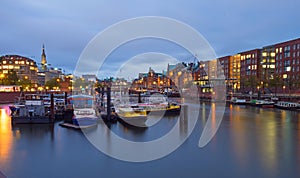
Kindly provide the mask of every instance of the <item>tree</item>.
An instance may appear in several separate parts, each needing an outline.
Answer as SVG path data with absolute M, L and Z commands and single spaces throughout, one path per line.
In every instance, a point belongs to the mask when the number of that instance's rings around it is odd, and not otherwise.
M 50 79 L 50 80 L 46 82 L 45 87 L 48 87 L 49 89 L 53 89 L 61 87 L 59 81 L 61 79 L 57 78 L 52 78 L 54 79 Z
M 271 78 L 269 83 L 270 87 L 274 87 L 275 91 L 275 97 L 277 93 L 277 89 L 282 87 L 284 83 L 284 82 L 281 76 L 279 75 L 275 75 L 272 80 Z
M 11 85 L 16 85 L 18 81 L 18 77 L 16 71 L 12 70 L 11 69 L 8 73 L 7 78 L 8 84 Z
M 246 87 L 250 87 L 252 92 L 254 91 L 256 87 L 259 83 L 259 81 L 257 77 L 255 76 L 250 76 L 250 77 L 245 79 L 244 84 Z
M 74 87 L 79 88 L 84 88 L 89 85 L 88 81 L 87 81 L 83 78 L 78 78 L 74 81 L 74 85 L 73 83 Z
M 1 74 L 1 84 L 6 85 L 16 85 L 18 81 L 18 77 L 16 72 L 12 70 L 9 70 L 7 74 Z
M 286 80 L 285 78 L 283 82 L 284 84 L 284 85 L 288 87 L 289 93 L 289 98 L 291 95 L 291 91 L 296 88 L 299 87 L 299 83 L 300 84 L 298 80 L 294 78 L 286 78 Z
M 28 89 L 32 87 L 33 85 L 29 79 L 21 79 L 23 80 L 19 79 L 17 82 L 17 86 L 18 85 L 22 87 L 21 90 L 26 89 Z

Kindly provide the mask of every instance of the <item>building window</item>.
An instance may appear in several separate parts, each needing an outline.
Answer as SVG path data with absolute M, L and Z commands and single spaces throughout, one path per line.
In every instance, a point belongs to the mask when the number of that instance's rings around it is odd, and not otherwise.
M 284 49 L 284 56 L 285 58 L 290 57 L 290 46 L 286 46 Z
M 285 67 L 290 66 L 290 62 L 291 61 L 287 60 L 285 62 L 284 60 L 284 65 Z

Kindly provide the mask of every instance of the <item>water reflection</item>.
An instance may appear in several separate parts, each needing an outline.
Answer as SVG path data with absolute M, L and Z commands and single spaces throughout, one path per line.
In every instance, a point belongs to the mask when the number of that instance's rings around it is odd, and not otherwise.
M 299 148 L 299 142 L 294 136 L 298 131 L 293 128 L 295 122 L 299 123 L 299 113 L 290 111 L 286 111 L 275 109 L 264 109 L 252 107 L 242 108 L 238 106 L 229 106 L 229 115 L 228 119 L 230 123 L 231 142 L 233 145 L 234 153 L 238 161 L 242 164 L 245 169 L 255 162 L 266 170 L 267 170 L 268 176 L 274 176 L 279 174 L 280 168 L 282 168 L 281 158 L 284 157 L 289 159 L 293 159 L 295 152 L 295 148 Z
M 81 132 L 60 127 L 57 125 L 21 125 L 11 126 L 8 108 L 0 110 L 0 170 L 9 177 L 22 177 L 25 172 L 27 177 L 43 177 L 42 175 L 67 177 L 86 176 L 84 170 L 88 170 L 90 177 L 96 177 L 100 174 L 104 177 L 118 177 L 131 175 L 137 172 L 144 177 L 158 177 L 157 171 L 163 177 L 202 177 L 206 174 L 215 177 L 259 177 L 299 177 L 300 173 L 300 112 L 294 112 L 275 109 L 264 109 L 247 106 L 228 105 L 221 126 L 212 142 L 202 149 L 197 148 L 198 140 L 208 117 L 211 112 L 212 126 L 216 125 L 215 119 L 218 113 L 212 114 L 219 109 L 216 105 L 209 103 L 202 103 L 199 109 L 192 105 L 187 112 L 194 114 L 197 108 L 200 114 L 197 126 L 188 141 L 168 156 L 160 160 L 146 163 L 137 164 L 121 162 L 104 155 L 93 147 Z M 89 130 L 90 137 L 104 143 L 104 149 L 109 153 L 113 153 L 122 149 L 122 154 L 128 154 L 128 150 L 136 149 L 136 147 L 122 148 L 113 139 L 115 134 L 121 137 L 138 142 L 153 140 L 164 134 L 174 127 L 177 129 L 176 136 L 183 137 L 188 136 L 193 123 L 189 114 L 184 118 L 184 114 L 180 117 L 165 117 L 153 126 L 143 130 L 118 123 L 107 127 L 102 121 L 95 130 Z M 165 149 L 168 145 L 162 145 L 157 149 Z M 141 154 L 146 154 L 152 150 L 146 150 Z
M 13 141 L 13 134 L 11 130 L 11 121 L 9 115 L 9 108 L 7 107 L 5 107 L 0 109 L 0 157 L 2 161 L 3 159 L 6 163 L 10 164 L 12 160 L 11 157 L 11 153 L 14 142 Z M 6 165 L 1 165 L 0 163 L 0 167 L 6 167 Z

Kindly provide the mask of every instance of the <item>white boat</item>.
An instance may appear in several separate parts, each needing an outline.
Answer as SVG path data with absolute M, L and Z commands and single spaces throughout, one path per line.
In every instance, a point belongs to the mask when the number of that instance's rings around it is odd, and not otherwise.
M 68 102 L 73 105 L 72 106 L 74 111 L 73 112 L 72 124 L 79 127 L 89 121 L 90 121 L 93 126 L 96 122 L 97 122 L 99 118 L 96 113 L 94 104 L 94 100 L 93 96 L 87 95 L 73 95 L 69 97 L 68 98 Z
M 276 108 L 291 110 L 295 110 L 300 109 L 300 104 L 298 103 L 291 102 L 279 101 L 281 102 L 277 102 L 275 105 Z
M 233 97 L 230 101 L 232 104 L 243 105 L 247 103 L 245 99 L 239 99 L 235 97 Z
M 255 105 L 259 107 L 268 108 L 273 108 L 275 103 L 275 102 L 267 100 L 256 100 Z
M 148 118 L 147 117 L 147 112 L 146 110 L 142 108 L 137 105 L 132 105 L 130 106 L 123 106 L 116 108 L 116 113 L 120 119 L 127 123 L 128 124 L 139 127 L 146 127 L 145 121 L 146 122 Z

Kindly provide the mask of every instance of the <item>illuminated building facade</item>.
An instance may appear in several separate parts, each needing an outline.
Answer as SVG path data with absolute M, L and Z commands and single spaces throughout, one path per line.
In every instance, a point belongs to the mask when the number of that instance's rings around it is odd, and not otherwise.
M 154 91 L 164 92 L 166 88 L 172 88 L 174 85 L 171 79 L 167 77 L 164 73 L 156 73 L 150 66 L 148 73 L 139 73 L 139 78 L 134 80 L 130 88 L 133 91 L 141 90 Z
M 296 39 L 280 43 L 273 45 L 273 52 L 275 55 L 275 65 L 274 74 L 275 72 L 274 78 L 280 78 L 283 80 L 281 81 L 279 80 L 276 82 L 280 84 L 278 88 L 280 92 L 287 93 L 295 93 L 295 92 L 299 93 L 300 84 L 299 80 L 300 80 L 300 39 L 299 37 L 298 39 Z
M 31 83 L 35 85 L 33 86 L 37 85 L 37 72 L 38 70 L 37 65 L 35 61 L 29 58 L 17 55 L 7 55 L 0 57 L 0 74 L 5 75 L 6 75 L 10 72 L 8 71 L 15 71 L 19 80 L 30 80 Z
M 258 83 L 261 77 L 260 75 L 261 75 L 261 50 L 259 49 L 253 49 L 255 50 L 251 50 L 243 52 L 240 53 L 241 58 L 240 67 L 240 78 L 243 80 L 240 80 L 240 86 L 241 90 L 246 91 L 251 91 L 257 88 Z

